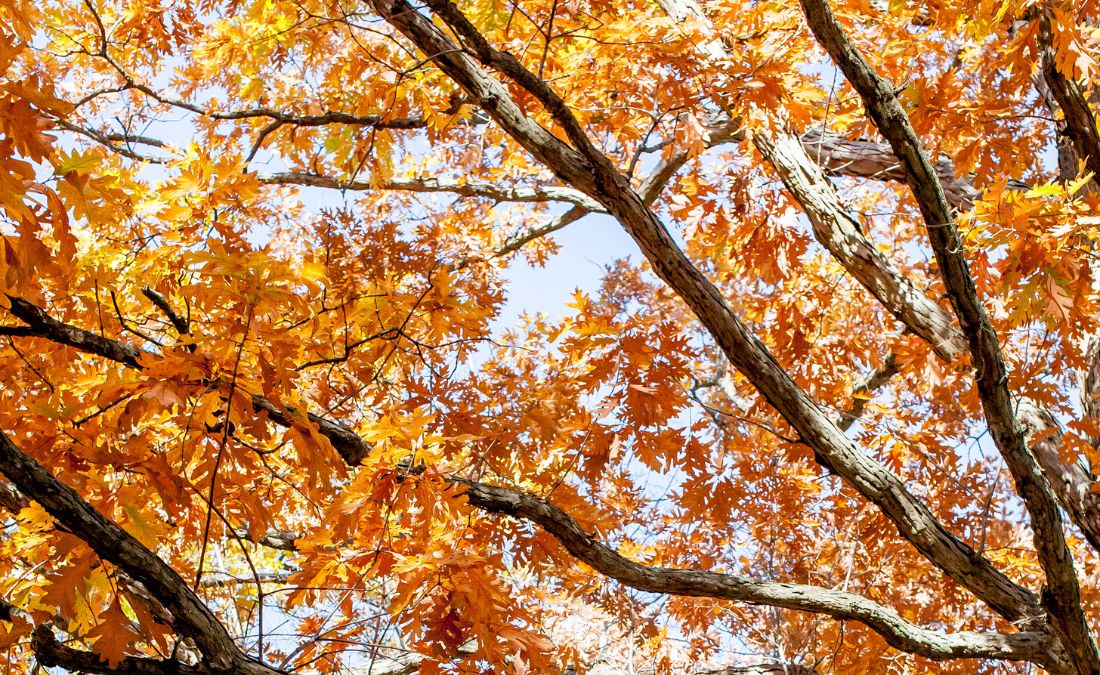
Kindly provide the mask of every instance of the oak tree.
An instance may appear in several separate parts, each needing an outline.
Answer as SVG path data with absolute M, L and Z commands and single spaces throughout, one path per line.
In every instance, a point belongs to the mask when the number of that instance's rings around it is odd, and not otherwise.
M 0 656 L 7 674 L 54 667 L 84 673 L 605 672 L 612 666 L 656 673 L 1003 672 L 1099 673 L 1100 485 L 1089 468 L 1100 459 L 1100 130 L 1100 4 L 1092 0 L 889 0 L 424 0 L 204 0 L 192 3 L 0 0 L 0 508 Z M 526 264 L 544 285 L 574 283 L 539 275 L 563 229 L 582 234 L 603 218 L 635 242 L 557 314 L 510 312 L 525 299 L 509 284 Z

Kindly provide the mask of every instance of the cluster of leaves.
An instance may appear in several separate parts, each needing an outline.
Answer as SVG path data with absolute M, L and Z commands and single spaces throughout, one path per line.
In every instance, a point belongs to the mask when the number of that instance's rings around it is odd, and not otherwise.
M 744 646 L 764 659 L 840 672 L 975 671 L 973 661 L 938 664 L 898 652 L 880 630 L 811 613 L 755 607 L 701 591 L 658 597 L 644 582 L 618 584 L 598 572 L 518 494 L 563 510 L 592 542 L 653 569 L 689 568 L 845 591 L 893 609 L 902 621 L 946 631 L 1025 630 L 977 603 L 967 589 L 900 536 L 894 523 L 856 488 L 821 471 L 822 455 L 696 316 L 662 269 L 624 251 L 597 288 L 579 289 L 559 315 L 529 314 L 506 326 L 510 274 L 555 253 L 554 232 L 615 207 L 538 160 L 468 83 L 461 85 L 380 16 L 379 4 L 322 0 L 213 0 L 195 3 L 0 0 L 0 433 L 162 560 L 217 614 L 244 654 L 284 671 L 341 672 L 415 655 L 421 671 L 552 672 L 627 657 L 663 672 L 729 661 Z M 464 59 L 492 52 L 501 95 L 557 142 L 580 145 L 561 114 L 508 64 L 549 85 L 590 142 L 673 230 L 667 249 L 682 249 L 803 392 L 872 460 L 895 474 L 944 526 L 1026 589 L 1046 583 L 1021 498 L 985 435 L 986 417 L 967 357 L 950 359 L 875 297 L 802 215 L 804 208 L 752 134 L 805 133 L 806 153 L 835 179 L 824 184 L 867 241 L 942 312 L 950 311 L 921 211 L 852 89 L 832 69 L 798 6 L 779 2 L 472 1 L 430 3 L 441 35 L 458 35 L 458 11 L 486 43 L 465 42 Z M 1065 464 L 1100 460 L 1089 386 L 1079 404 L 1077 373 L 1096 368 L 1097 285 L 1100 191 L 1086 166 L 1054 167 L 1066 121 L 1035 83 L 1046 18 L 1056 68 L 1089 94 L 1100 79 L 1096 3 L 974 2 L 838 2 L 834 8 L 852 43 L 893 79 L 915 132 L 965 197 L 955 201 L 974 283 L 1001 343 L 1012 390 L 1068 425 L 1058 449 Z M 199 664 L 208 656 L 127 569 L 7 483 L 1 485 L 0 656 L 9 672 L 30 672 L 42 652 L 42 629 L 102 659 L 102 670 L 125 669 L 128 657 Z M 469 486 L 507 487 L 513 510 L 477 502 Z M 1100 610 L 1095 574 L 1081 573 L 1081 608 L 1089 618 Z M 855 149 L 830 161 L 827 140 Z M 1071 533 L 1078 559 L 1096 554 Z M 612 644 L 578 628 L 591 622 Z

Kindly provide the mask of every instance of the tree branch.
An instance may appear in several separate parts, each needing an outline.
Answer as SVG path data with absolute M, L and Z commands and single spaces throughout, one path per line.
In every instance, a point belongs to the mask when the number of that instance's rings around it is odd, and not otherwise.
M 70 672 L 91 673 L 113 675 L 214 675 L 218 672 L 202 666 L 194 667 L 175 660 L 162 660 L 143 657 L 127 656 L 120 663 L 112 665 L 94 653 L 75 649 L 61 644 L 47 625 L 43 624 L 35 628 L 31 645 L 39 666 L 62 668 Z
M 843 33 L 826 0 L 801 0 L 811 30 L 862 98 L 867 112 L 899 159 L 925 221 L 940 272 L 970 348 L 975 367 L 978 390 L 991 434 L 1007 465 L 1031 517 L 1035 546 L 1049 586 L 1042 597 L 1056 632 L 1080 672 L 1100 672 L 1100 658 L 1081 605 L 1079 584 L 1065 537 L 1057 502 L 1037 463 L 1029 451 L 1013 411 L 1013 401 L 1007 385 L 1008 377 L 997 335 L 980 300 L 963 253 L 963 244 L 936 172 L 924 152 L 892 84 L 880 77 Z
M 245 110 L 218 112 L 195 111 L 212 119 L 223 120 L 233 120 L 265 118 L 282 124 L 303 127 L 316 127 L 337 124 L 383 129 L 404 130 L 425 128 L 428 122 L 421 117 L 401 118 L 391 118 L 379 114 L 359 115 L 337 111 L 331 111 L 315 115 L 299 115 L 269 108 L 259 107 Z M 178 102 L 173 104 L 179 106 Z
M 848 410 L 842 413 L 838 426 L 846 432 L 861 416 L 868 400 L 867 396 L 883 385 L 898 373 L 897 354 L 890 353 L 882 366 L 871 371 L 858 381 L 853 388 L 853 404 Z
M 906 174 L 888 145 L 864 139 L 845 139 L 834 134 L 812 130 L 805 133 L 801 139 L 808 155 L 829 175 L 843 177 L 858 177 L 891 182 L 906 182 Z M 960 212 L 969 211 L 981 194 L 970 181 L 957 175 L 949 158 L 944 154 L 935 159 L 934 169 L 940 181 L 946 198 L 953 208 Z M 1009 180 L 1007 184 L 1008 189 L 1026 191 L 1032 186 L 1017 180 Z
M 289 172 L 257 174 L 257 178 L 261 183 L 272 184 L 295 185 L 357 191 L 374 190 L 404 191 L 418 193 L 451 193 L 463 196 L 481 198 L 504 202 L 533 202 L 538 203 L 555 201 L 571 203 L 593 212 L 603 212 L 602 206 L 583 193 L 566 187 L 546 186 L 504 186 L 486 182 L 472 182 L 430 177 L 414 178 L 393 178 L 377 183 L 366 181 L 343 181 L 333 177 L 304 173 Z
M 691 570 L 645 566 L 624 557 L 586 533 L 571 516 L 544 500 L 520 491 L 454 478 L 465 487 L 465 494 L 470 504 L 488 512 L 499 513 L 535 523 L 554 536 L 578 560 L 607 576 L 638 590 L 681 596 L 718 598 L 827 615 L 837 619 L 859 621 L 881 635 L 886 642 L 900 650 L 934 659 L 963 658 L 993 658 L 1043 661 L 1048 648 L 1047 639 L 1040 633 L 1001 634 L 968 632 L 945 634 L 921 628 L 905 621 L 893 611 L 856 594 L 812 586 L 765 581 L 737 575 Z
M 22 298 L 8 295 L 9 312 L 27 324 L 34 332 L 34 336 L 48 339 L 58 343 L 70 346 L 82 351 L 93 353 L 134 368 L 140 368 L 139 358 L 146 353 L 138 348 L 109 339 L 59 321 L 48 315 L 44 310 Z
M 1034 595 L 1017 585 L 944 527 L 921 501 L 912 495 L 895 475 L 854 445 L 833 422 L 790 377 L 727 304 L 721 292 L 687 258 L 661 222 L 608 159 L 579 154 L 524 116 L 502 85 L 478 67 L 433 22 L 404 0 L 372 0 L 376 11 L 415 44 L 472 97 L 506 131 L 566 183 L 599 201 L 636 241 L 657 274 L 687 303 L 735 367 L 742 372 L 813 450 L 819 462 L 843 478 L 865 498 L 878 506 L 895 524 L 901 534 L 942 571 L 1011 620 L 1039 619 L 1042 612 Z
M 721 594 L 711 596 L 829 614 L 868 623 L 876 631 L 887 631 L 892 636 L 883 636 L 894 645 L 915 645 L 931 658 L 952 658 L 984 655 L 993 658 L 1018 658 L 1007 655 L 1045 649 L 1039 646 L 1027 646 L 1032 642 L 1044 643 L 1036 634 L 1016 644 L 1015 638 L 985 637 L 971 639 L 971 633 L 959 638 L 949 637 L 907 624 L 889 610 L 858 596 L 821 589 L 826 595 L 805 597 L 805 588 L 781 584 L 757 588 L 754 581 L 738 577 L 731 587 L 713 580 L 727 576 L 679 569 L 671 578 L 662 581 L 670 590 L 662 591 L 648 585 L 634 586 L 640 589 L 708 597 L 712 591 Z M 492 487 L 454 478 L 465 485 L 472 505 L 476 507 L 526 518 L 541 525 L 556 523 L 551 534 L 568 533 L 580 528 L 569 516 L 532 496 L 503 488 Z M 358 465 L 369 451 L 369 446 L 353 431 L 333 422 L 321 420 L 320 430 L 349 465 Z M 263 410 L 272 422 L 287 427 L 292 424 L 290 418 L 264 397 L 254 396 L 253 403 L 257 411 Z M 286 533 L 276 547 L 293 546 L 294 536 Z M 873 386 L 873 381 L 889 375 L 889 368 L 868 378 L 867 387 Z M 79 334 L 83 329 L 67 326 L 57 333 L 61 335 Z M 94 352 L 107 357 L 118 356 L 121 350 L 115 348 Z M 690 579 L 706 582 L 692 593 L 686 584 Z M 633 586 L 636 570 L 631 569 L 630 575 L 616 579 Z M 91 345 L 86 339 L 75 339 L 78 344 Z M 0 465 L 6 465 L 6 457 L 0 452 Z M 545 504 L 547 511 L 542 507 L 532 510 L 532 504 Z M 988 564 L 974 554 L 978 563 Z M 616 575 L 623 569 L 616 567 Z
M 150 287 L 143 287 L 141 290 L 142 294 L 154 304 L 167 317 L 179 336 L 189 335 L 189 325 L 188 320 L 177 313 L 165 297 Z
M 801 206 L 810 221 L 816 239 L 901 323 L 931 345 L 942 360 L 950 362 L 965 352 L 965 340 L 945 311 L 920 290 L 885 257 L 863 233 L 859 224 L 841 205 L 835 190 L 820 169 L 812 161 L 798 138 L 789 134 L 773 135 L 765 131 L 757 131 L 752 135 L 755 145 L 774 168 L 790 193 Z
M 1076 153 L 1085 163 L 1095 180 L 1100 180 L 1100 138 L 1095 117 L 1079 84 L 1066 76 L 1058 69 L 1051 22 L 1051 10 L 1045 6 L 1039 13 L 1039 29 L 1038 44 L 1040 52 L 1040 65 L 1044 80 L 1064 116 L 1064 131 L 1071 141 Z M 1076 174 L 1077 166 L 1064 168 Z
M 1067 465 L 1061 461 L 1062 431 L 1058 422 L 1050 412 L 1037 406 L 1031 400 L 1023 399 L 1018 402 L 1017 415 L 1027 434 L 1030 447 L 1056 494 L 1068 513 L 1084 534 L 1086 539 L 1095 550 L 1100 551 L 1100 494 L 1091 489 L 1097 480 L 1081 462 Z
M 7 296 L 11 305 L 9 311 L 14 315 L 29 324 L 30 332 L 24 333 L 23 337 L 34 337 L 46 339 L 141 370 L 141 359 L 156 360 L 156 356 L 133 346 L 103 337 L 89 331 L 56 320 L 39 307 L 20 297 Z M 369 451 L 365 442 L 353 432 L 344 427 L 307 412 L 310 423 L 317 424 L 322 434 L 329 438 L 339 452 L 352 464 L 358 464 Z M 257 394 L 252 396 L 253 410 L 265 413 L 271 421 L 288 428 L 292 426 L 292 417 L 297 410 L 290 406 L 283 408 L 263 396 Z
M 250 659 L 239 650 L 220 621 L 202 602 L 174 570 L 132 536 L 98 512 L 73 489 L 61 482 L 18 448 L 5 433 L 0 432 L 0 470 L 22 494 L 38 502 L 59 524 L 78 536 L 103 559 L 114 563 L 135 580 L 141 583 L 171 614 L 177 627 L 194 641 L 203 656 L 206 667 L 249 675 L 271 675 L 279 672 Z

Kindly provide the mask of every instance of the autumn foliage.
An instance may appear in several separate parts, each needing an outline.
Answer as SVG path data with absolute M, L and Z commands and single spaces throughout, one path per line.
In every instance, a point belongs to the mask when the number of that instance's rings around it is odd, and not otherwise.
M 1100 131 L 1100 5 L 1093 0 L 1002 1 L 540 0 L 204 0 L 192 3 L 0 0 L 0 663 L 7 674 L 47 667 L 90 673 L 561 673 L 610 666 L 637 673 L 1100 672 L 1100 489 L 1089 467 L 1100 463 Z M 514 314 L 528 299 L 510 286 L 518 273 L 571 289 L 574 281 L 539 276 L 563 230 L 582 231 L 611 219 L 637 243 L 558 312 Z

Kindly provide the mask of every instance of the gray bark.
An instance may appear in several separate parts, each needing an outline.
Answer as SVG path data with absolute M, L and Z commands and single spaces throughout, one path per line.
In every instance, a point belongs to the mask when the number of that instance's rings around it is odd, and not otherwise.
M 801 0 L 811 30 L 862 98 L 868 114 L 888 142 L 899 159 L 925 221 L 929 237 L 946 289 L 968 342 L 975 369 L 976 381 L 989 430 L 1015 481 L 1031 519 L 1035 546 L 1048 583 L 1042 598 L 1053 627 L 1075 668 L 1082 673 L 1100 673 L 1100 658 L 1081 604 L 1080 589 L 1070 550 L 1066 544 L 1060 511 L 1053 493 L 1035 457 L 1028 450 L 1022 427 L 1017 423 L 1004 360 L 997 335 L 978 296 L 963 253 L 963 245 L 938 176 L 920 144 L 892 84 L 880 77 L 843 33 L 826 0 Z
M 640 590 L 694 596 L 722 598 L 828 615 L 839 619 L 860 621 L 882 635 L 893 646 L 932 658 L 993 658 L 1022 659 L 1042 663 L 1051 662 L 1053 648 L 1048 634 L 1042 631 L 1009 634 L 991 633 L 965 633 L 946 634 L 925 629 L 902 620 L 894 611 L 855 594 L 796 584 L 788 584 L 704 571 L 648 567 L 626 559 L 582 531 L 569 515 L 543 500 L 523 492 L 452 477 L 453 481 L 463 485 L 468 501 L 477 508 L 535 522 L 559 539 L 569 552 L 602 573 Z M 49 318 L 42 309 L 30 305 L 38 311 L 24 311 L 45 326 L 42 336 L 133 367 L 155 356 L 105 338 L 106 342 L 89 340 L 90 332 Z M 349 465 L 359 464 L 370 447 L 351 430 L 332 422 L 319 428 Z M 2 436 L 0 469 L 21 490 L 30 485 L 27 495 L 37 499 L 40 492 L 15 472 L 20 463 L 34 463 Z M 92 528 L 83 521 L 55 516 L 62 525 L 102 542 L 115 542 L 117 532 L 130 536 L 96 513 L 100 521 Z M 67 505 L 60 503 L 46 507 L 60 512 L 77 507 L 80 514 L 92 509 L 69 488 L 51 477 L 41 479 L 52 489 L 67 494 Z M 133 578 L 147 586 L 144 570 L 166 566 L 145 549 L 130 566 L 121 565 Z M 273 403 L 259 397 L 265 403 L 255 409 L 264 411 L 272 422 L 289 427 L 290 421 L 286 414 L 270 415 L 268 408 L 279 410 Z M 164 611 L 174 617 L 182 611 L 169 601 Z M 154 595 L 159 599 L 164 585 L 153 585 Z M 115 561 L 108 549 L 100 555 Z M 191 591 L 185 587 L 175 590 L 185 595 Z M 292 545 L 293 537 L 284 537 Z
M 237 647 L 223 625 L 174 570 L 127 532 L 98 512 L 73 489 L 61 482 L 18 448 L 6 435 L 0 432 L 0 471 L 24 495 L 36 501 L 61 525 L 84 540 L 99 556 L 121 567 L 130 577 L 143 585 L 171 615 L 174 627 L 193 640 L 202 654 L 204 667 L 213 671 L 243 675 L 275 675 L 281 672 L 252 660 Z M 39 641 L 46 644 L 44 633 Z

